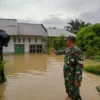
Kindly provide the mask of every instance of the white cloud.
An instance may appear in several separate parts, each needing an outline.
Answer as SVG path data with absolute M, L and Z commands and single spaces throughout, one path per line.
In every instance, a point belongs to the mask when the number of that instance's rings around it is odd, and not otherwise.
M 97 10 L 89 12 L 85 12 L 81 14 L 80 13 L 80 18 L 88 22 L 95 23 L 99 23 L 100 21 L 100 9 L 97 9 Z
M 64 26 L 65 23 L 69 21 L 69 19 L 82 18 L 84 20 L 89 21 L 90 17 L 92 18 L 93 15 L 100 9 L 99 4 L 100 4 L 100 0 L 0 0 L 0 17 L 5 18 L 12 18 L 17 19 L 22 22 L 28 22 L 32 23 L 32 22 L 36 23 L 40 23 L 42 22 L 46 24 L 59 24 Z M 99 17 L 96 17 L 94 22 L 100 22 Z

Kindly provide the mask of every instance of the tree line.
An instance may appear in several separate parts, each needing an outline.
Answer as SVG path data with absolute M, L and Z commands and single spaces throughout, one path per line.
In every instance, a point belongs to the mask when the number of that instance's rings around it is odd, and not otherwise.
M 68 23 L 64 28 L 68 31 L 72 33 L 76 34 L 77 44 L 80 48 L 84 51 L 87 58 L 92 58 L 90 59 L 99 58 L 100 60 L 100 23 L 97 23 L 92 25 L 91 23 L 87 23 L 81 20 L 75 19 L 77 20 L 72 20 L 69 22 Z M 65 48 L 66 44 L 64 38 L 65 40 L 64 36 L 60 36 L 60 37 L 53 38 L 52 44 L 53 44 L 52 46 L 56 49 L 58 49 Z

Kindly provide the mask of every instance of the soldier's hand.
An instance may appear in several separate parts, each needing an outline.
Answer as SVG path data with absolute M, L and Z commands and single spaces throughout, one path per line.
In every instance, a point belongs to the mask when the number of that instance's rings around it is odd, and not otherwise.
M 81 85 L 82 84 L 77 82 L 75 85 L 78 89 Z

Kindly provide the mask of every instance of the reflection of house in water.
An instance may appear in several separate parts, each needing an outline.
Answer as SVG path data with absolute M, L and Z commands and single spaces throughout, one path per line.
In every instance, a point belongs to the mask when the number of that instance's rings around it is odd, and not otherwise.
M 35 71 L 46 72 L 47 70 L 47 64 L 48 56 L 45 54 L 27 54 L 23 55 L 10 55 L 5 57 L 7 61 L 8 59 L 9 61 L 10 62 L 5 65 L 5 70 L 7 74 L 12 74 L 21 73 L 19 72 L 23 73 L 26 72 L 24 73 Z
M 47 31 L 43 25 L 44 24 L 35 24 L 21 23 L 17 23 L 17 20 L 15 19 L 0 19 L 0 29 L 5 30 L 11 37 L 9 44 L 9 45 L 6 49 L 4 46 L 4 53 L 24 53 L 29 52 L 27 53 L 31 52 L 29 53 L 42 52 L 46 52 L 47 46 L 45 45 L 47 45 L 46 41 L 47 35 L 48 37 Z

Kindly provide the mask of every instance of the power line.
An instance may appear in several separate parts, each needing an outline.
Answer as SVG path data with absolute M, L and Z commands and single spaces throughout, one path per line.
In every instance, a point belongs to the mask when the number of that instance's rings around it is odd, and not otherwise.
M 92 21 L 100 12 L 99 10 L 91 19 L 90 21 Z

